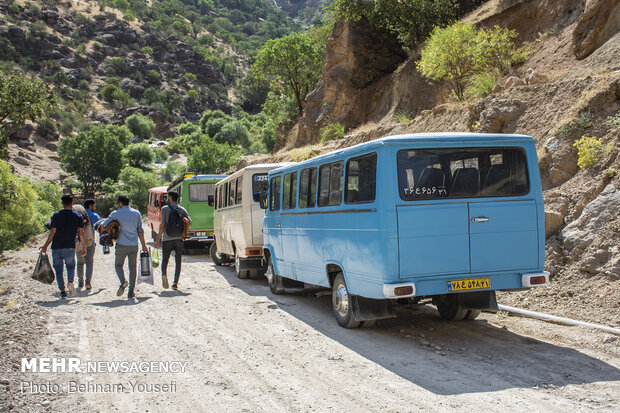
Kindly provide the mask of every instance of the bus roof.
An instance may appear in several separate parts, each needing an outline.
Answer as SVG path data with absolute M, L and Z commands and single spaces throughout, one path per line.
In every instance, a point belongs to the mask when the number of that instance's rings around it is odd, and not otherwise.
M 349 147 L 335 150 L 318 156 L 305 161 L 299 162 L 300 165 L 310 164 L 325 158 L 329 158 L 343 154 L 367 150 L 375 147 L 392 144 L 400 144 L 409 142 L 414 143 L 431 143 L 435 142 L 441 145 L 447 144 L 472 143 L 478 142 L 483 143 L 487 143 L 495 141 L 499 144 L 514 143 L 526 143 L 535 142 L 535 139 L 527 135 L 509 134 L 494 134 L 480 133 L 458 132 L 442 132 L 440 133 L 424 133 L 393 135 L 362 143 Z M 273 171 L 279 172 L 279 169 L 285 169 L 286 165 Z
M 167 191 L 167 187 L 165 186 L 161 186 L 159 187 L 154 187 L 149 189 L 148 192 L 155 193 L 166 193 Z

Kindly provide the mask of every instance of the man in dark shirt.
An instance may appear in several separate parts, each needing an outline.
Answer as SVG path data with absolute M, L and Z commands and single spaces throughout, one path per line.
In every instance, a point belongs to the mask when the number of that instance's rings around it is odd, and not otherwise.
M 63 208 L 52 216 L 51 223 L 51 232 L 45 244 L 41 247 L 41 251 L 45 254 L 50 243 L 51 243 L 53 266 L 56 274 L 56 278 L 62 300 L 67 297 L 64 280 L 63 271 L 63 264 L 66 268 L 69 293 L 70 296 L 75 296 L 75 289 L 73 284 L 75 272 L 75 245 L 76 235 L 78 235 L 82 245 L 85 246 L 83 229 L 84 227 L 84 220 L 82 216 L 73 210 L 73 198 L 69 195 L 63 195 L 61 199 Z M 82 256 L 87 253 L 83 246 L 81 252 Z

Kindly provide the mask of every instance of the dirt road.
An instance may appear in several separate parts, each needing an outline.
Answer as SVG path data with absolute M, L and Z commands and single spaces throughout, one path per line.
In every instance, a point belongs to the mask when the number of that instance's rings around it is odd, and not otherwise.
M 271 295 L 265 280 L 238 280 L 230 268 L 214 266 L 205 254 L 186 257 L 179 291 L 163 290 L 157 276 L 155 286 L 139 284 L 136 301 L 116 297 L 117 279 L 113 272 L 112 255 L 103 256 L 98 247 L 92 293 L 79 292 L 75 298 L 60 302 L 54 289 L 27 279 L 34 249 L 11 253 L 0 270 L 3 283 L 13 282 L 12 294 L 29 291 L 1 316 L 12 317 L 30 308 L 46 322 L 35 328 L 37 337 L 31 339 L 33 351 L 15 347 L 14 354 L 29 357 L 77 357 L 85 361 L 187 361 L 185 373 L 21 373 L 14 355 L 3 383 L 10 398 L 0 408 L 0 412 L 12 405 L 14 411 L 201 411 L 219 412 L 374 411 L 479 411 L 618 411 L 620 407 L 620 352 L 616 338 L 592 330 L 560 326 L 504 315 L 484 314 L 474 322 L 448 322 L 441 320 L 431 306 L 401 312 L 399 318 L 381 321 L 369 329 L 345 330 L 337 325 L 331 313 L 330 296 Z M 60 392 L 33 394 L 22 383 L 57 383 Z M 71 380 L 88 387 L 82 392 L 68 393 Z M 168 384 L 168 392 L 154 392 L 152 386 Z M 117 383 L 123 386 L 122 391 L 110 391 Z M 2 308 L 9 306 L 0 293 Z M 4 352 L 12 348 L 7 338 Z

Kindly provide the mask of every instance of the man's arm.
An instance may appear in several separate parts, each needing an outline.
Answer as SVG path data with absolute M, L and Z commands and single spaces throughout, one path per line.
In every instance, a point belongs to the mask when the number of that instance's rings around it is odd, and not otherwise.
M 110 223 L 111 222 L 115 219 L 115 216 L 117 211 L 113 211 L 109 216 L 102 224 L 105 227 L 107 227 Z
M 142 245 L 142 251 L 148 251 L 144 235 L 144 231 L 142 225 L 142 217 L 140 213 L 138 211 L 138 218 L 137 227 L 136 227 L 140 241 Z
M 49 245 L 51 243 L 56 232 L 56 228 L 52 228 L 48 237 L 48 238 L 42 247 L 40 248 L 41 252 L 46 253 Z

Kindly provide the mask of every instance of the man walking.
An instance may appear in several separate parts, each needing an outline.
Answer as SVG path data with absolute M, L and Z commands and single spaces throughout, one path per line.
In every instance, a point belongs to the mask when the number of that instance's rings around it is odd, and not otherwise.
M 93 271 L 94 256 L 96 249 L 95 232 L 94 228 L 95 224 L 101 219 L 99 215 L 95 213 L 95 199 L 88 199 L 84 201 L 83 205 L 88 215 L 92 231 L 92 235 L 93 241 L 91 245 L 87 246 L 85 256 L 77 255 L 77 268 L 79 288 L 85 287 L 88 291 L 92 289 L 91 283 Z M 86 266 L 86 277 L 84 277 L 84 266 Z
M 178 205 L 179 194 L 173 190 L 168 193 L 168 204 L 161 211 L 161 221 L 157 239 L 155 243 L 155 248 L 159 248 L 160 243 L 163 238 L 162 251 L 163 255 L 162 260 L 162 284 L 164 288 L 169 288 L 167 273 L 167 267 L 172 251 L 175 251 L 175 273 L 172 288 L 176 290 L 178 286 L 181 269 L 182 256 L 183 252 L 183 217 L 191 224 L 191 220 L 187 211 L 182 207 Z M 181 224 L 180 232 L 178 226 L 179 220 Z
M 117 296 L 122 296 L 128 285 L 123 268 L 126 257 L 128 261 L 130 281 L 129 282 L 128 299 L 136 297 L 134 291 L 136 282 L 137 270 L 138 239 L 142 247 L 142 251 L 147 251 L 142 224 L 142 218 L 140 212 L 134 209 L 129 207 L 129 198 L 125 195 L 120 195 L 117 200 L 118 209 L 112 212 L 108 218 L 104 221 L 103 226 L 107 227 L 111 222 L 115 220 L 119 223 L 120 227 L 119 235 L 116 243 L 115 256 L 115 269 L 121 285 L 117 291 Z
M 71 297 L 75 296 L 76 292 L 73 284 L 75 272 L 76 235 L 78 235 L 82 246 L 82 251 L 78 251 L 83 256 L 86 252 L 84 245 L 84 221 L 82 216 L 73 210 L 73 198 L 69 195 L 63 195 L 61 198 L 63 209 L 55 213 L 51 219 L 51 231 L 47 240 L 41 248 L 42 253 L 46 253 L 48 247 L 51 242 L 53 266 L 56 274 L 57 285 L 60 291 L 61 300 L 67 297 L 67 293 L 65 289 L 63 270 L 63 265 L 67 269 L 67 286 Z

